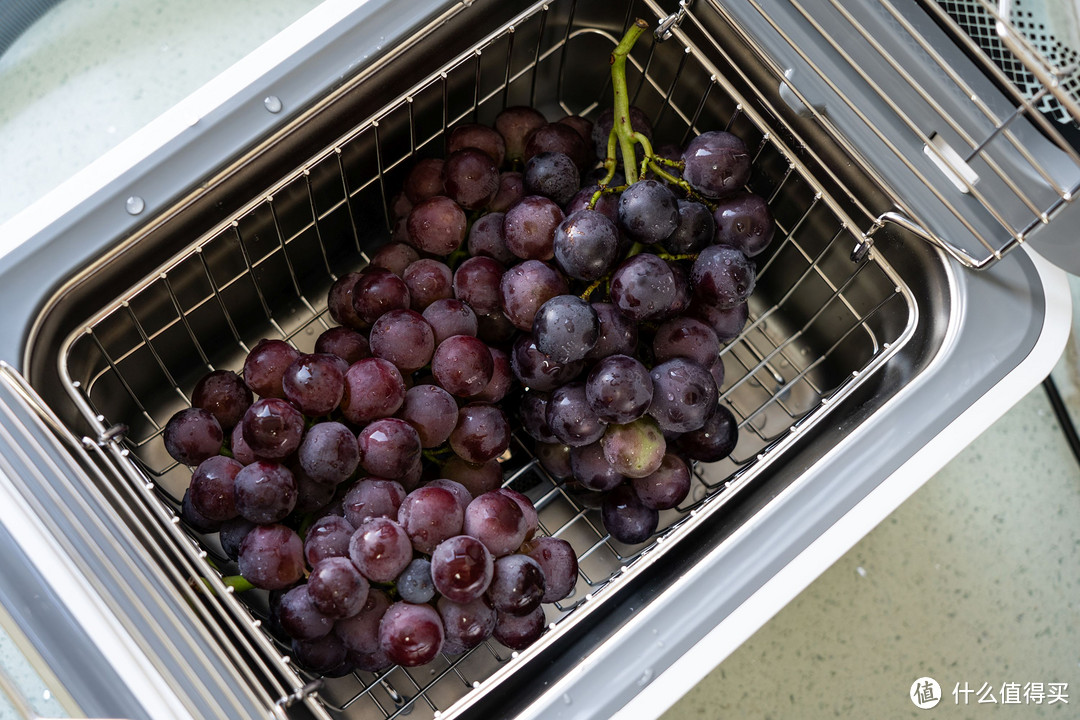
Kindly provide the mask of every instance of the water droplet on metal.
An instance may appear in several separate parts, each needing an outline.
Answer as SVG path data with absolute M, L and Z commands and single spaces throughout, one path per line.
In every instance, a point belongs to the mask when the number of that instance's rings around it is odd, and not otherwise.
M 643 687 L 649 683 L 653 677 L 653 673 L 652 669 L 646 669 L 640 676 L 637 681 L 638 686 Z
M 145 208 L 145 202 L 141 197 L 134 195 L 127 197 L 125 204 L 125 208 L 128 213 L 132 215 L 136 215 L 142 212 Z
M 266 109 L 270 112 L 275 114 L 279 112 L 283 109 L 283 103 L 276 95 L 270 95 L 264 98 L 263 103 Z
M 572 699 L 570 695 L 565 693 L 564 693 L 562 697 L 563 702 L 567 705 L 571 705 L 572 703 Z

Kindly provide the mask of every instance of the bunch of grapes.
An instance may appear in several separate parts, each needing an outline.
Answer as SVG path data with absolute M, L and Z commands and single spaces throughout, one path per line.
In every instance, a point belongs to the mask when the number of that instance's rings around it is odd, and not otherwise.
M 546 624 L 542 607 L 573 594 L 578 570 L 574 551 L 564 540 L 538 536 L 537 512 L 527 497 L 503 485 L 499 460 L 508 449 L 513 428 L 501 406 L 514 404 L 513 419 L 535 442 L 535 455 L 551 475 L 596 498 L 606 530 L 618 541 L 640 544 L 656 531 L 659 511 L 679 505 L 690 489 L 692 461 L 719 461 L 737 444 L 737 422 L 719 398 L 724 373 L 720 345 L 740 335 L 755 282 L 754 260 L 771 241 L 775 226 L 765 200 L 745 191 L 752 157 L 739 137 L 724 131 L 704 132 L 682 147 L 654 146 L 648 117 L 625 101 L 625 56 L 642 26 L 635 24 L 612 58 L 615 106 L 592 121 L 573 115 L 551 122 L 535 107 L 506 107 L 491 126 L 464 124 L 449 133 L 445 158 L 423 158 L 413 166 L 392 204 L 393 235 L 362 271 L 343 274 L 328 291 L 328 313 L 338 325 L 321 334 L 309 355 L 280 340 L 263 340 L 248 353 L 242 372 L 212 371 L 195 386 L 191 408 L 175 414 L 163 432 L 167 451 L 194 470 L 181 513 L 196 530 L 220 533 L 221 546 L 249 585 L 270 591 L 271 625 L 292 641 L 294 659 L 315 672 L 329 674 L 429 663 L 439 652 L 462 653 L 490 637 L 518 650 L 538 639 Z

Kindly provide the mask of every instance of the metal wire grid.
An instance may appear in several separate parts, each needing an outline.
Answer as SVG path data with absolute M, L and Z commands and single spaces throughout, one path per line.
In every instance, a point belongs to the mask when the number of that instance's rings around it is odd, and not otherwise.
M 1013 84 L 1030 97 L 1041 96 L 1035 107 L 1061 124 L 1077 123 L 1077 119 L 1059 102 L 1056 92 L 1048 96 L 1045 91 L 1046 87 L 1015 53 L 1003 44 L 997 31 L 996 9 L 983 0 L 939 0 L 941 6 L 1007 76 Z M 1080 53 L 1054 34 L 1055 28 L 1048 26 L 1038 3 L 1034 3 L 1035 9 L 1028 9 L 1031 4 L 1013 0 L 1009 19 L 1016 33 L 1029 41 L 1053 69 L 1059 85 L 1054 89 L 1075 98 L 1080 97 Z
M 535 102 L 538 81 L 546 87 L 553 71 L 560 92 L 567 55 L 577 43 L 598 44 L 606 54 L 617 41 L 617 33 L 573 24 L 576 2 L 541 4 L 467 55 L 458 58 L 254 200 L 236 218 L 208 234 L 107 307 L 67 344 L 62 364 L 76 397 L 94 424 L 104 430 L 118 420 L 130 424 L 118 454 L 132 478 L 154 477 L 153 486 L 175 510 L 190 474 L 166 457 L 159 439 L 165 420 L 190 402 L 190 388 L 205 371 L 222 367 L 239 368 L 248 349 L 261 337 L 274 334 L 309 352 L 318 333 L 329 325 L 324 292 L 339 273 L 365 264 L 364 248 L 385 233 L 373 228 L 364 209 L 389 204 L 393 186 L 415 156 L 441 147 L 447 128 L 506 105 L 524 93 Z M 695 470 L 696 483 L 684 505 L 662 513 L 658 534 L 640 546 L 625 547 L 605 534 L 592 498 L 577 496 L 540 466 L 526 443 L 515 437 L 506 483 L 529 494 L 539 509 L 542 533 L 567 538 L 578 552 L 581 573 L 573 596 L 548 608 L 550 625 L 574 625 L 619 577 L 642 569 L 648 557 L 661 555 L 660 540 L 677 537 L 707 505 L 715 510 L 771 461 L 798 428 L 821 418 L 831 396 L 847 391 L 863 375 L 887 359 L 908 334 L 914 313 L 909 295 L 889 267 L 875 257 L 853 266 L 847 255 L 856 238 L 850 222 L 788 151 L 725 91 L 698 49 L 673 44 L 649 47 L 630 59 L 638 75 L 634 96 L 637 103 L 654 108 L 655 126 L 677 127 L 684 138 L 720 123 L 747 139 L 755 150 L 755 173 L 749 188 L 769 199 L 778 222 L 777 238 L 767 256 L 759 259 L 759 290 L 751 302 L 751 320 L 742 335 L 722 350 L 727 377 L 721 396 L 739 420 L 740 442 L 729 460 Z M 441 658 L 429 666 L 324 680 L 307 676 L 290 690 L 297 695 L 321 687 L 318 698 L 332 711 L 392 717 L 426 707 L 434 716 L 483 683 L 516 656 L 493 641 L 459 658 Z M 481 57 L 501 52 L 502 79 L 485 95 L 476 91 L 464 111 L 451 112 L 453 88 L 465 79 L 473 88 L 483 87 Z M 430 135 L 421 129 L 425 99 L 440 99 L 439 121 Z M 196 535 L 203 551 L 224 563 L 213 539 Z M 558 97 L 563 112 L 588 113 L 599 105 L 572 106 Z M 219 576 L 207 566 L 188 568 L 192 575 Z M 627 5 L 624 26 L 641 7 Z M 657 60 L 664 52 L 679 59 L 668 65 Z M 566 22 L 565 31 L 552 32 L 552 20 Z M 536 37 L 532 46 L 514 38 Z M 662 67 L 677 68 L 661 79 Z
M 750 0 L 751 5 L 838 98 L 859 117 L 898 161 L 932 192 L 935 199 L 976 239 L 986 254 L 961 247 L 938 235 L 932 225 L 896 191 L 889 191 L 900 212 L 883 212 L 864 234 L 867 241 L 886 223 L 895 223 L 936 245 L 965 266 L 981 269 L 991 266 L 1071 202 L 1080 186 L 1080 155 L 1036 107 L 1051 90 L 1046 86 L 1030 97 L 1012 85 L 999 67 L 979 53 L 986 73 L 999 80 L 1008 93 L 1009 111 L 1003 112 L 979 94 L 910 21 L 894 0 L 877 0 L 897 31 L 905 34 L 924 55 L 916 60 L 932 67 L 952 84 L 981 121 L 966 127 L 940 103 L 904 64 L 910 59 L 894 57 L 842 0 L 827 0 L 839 22 L 820 22 L 817 10 L 795 0 L 790 4 L 816 36 L 870 88 L 876 97 L 875 108 L 887 108 L 945 168 L 957 168 L 955 159 L 937 144 L 935 134 L 894 100 L 897 82 L 913 92 L 940 116 L 941 127 L 960 143 L 952 147 L 963 163 L 979 173 L 974 181 L 962 171 L 949 172 L 964 188 L 957 194 L 942 186 L 941 177 L 928 175 L 889 136 L 887 129 L 870 119 L 865 107 L 848 95 L 782 27 L 762 2 Z M 1049 138 L 1074 171 L 1053 176 L 1016 133 L 1017 120 L 1024 117 Z M 881 86 L 849 49 L 861 42 L 886 63 L 892 74 L 889 86 Z M 815 118 L 855 158 L 861 154 L 825 114 L 817 110 L 795 82 L 787 86 Z M 989 221 L 1004 232 L 1003 238 L 980 230 L 973 221 L 969 198 L 974 198 Z M 780 82 L 786 82 L 784 71 L 752 37 L 742 33 L 743 39 L 756 50 Z M 956 29 L 958 40 L 978 49 L 938 4 L 930 1 L 926 6 L 943 23 Z M 1003 157 L 1042 181 L 1021 184 Z M 723 17 L 739 33 L 738 24 L 721 3 L 700 3 Z M 700 20 L 701 9 L 691 9 L 686 16 L 706 38 L 709 34 Z M 714 41 L 713 49 L 737 68 L 740 62 Z M 875 173 L 874 179 L 883 189 L 891 188 L 890 180 Z M 1023 210 L 1006 213 L 1001 209 L 1014 203 Z M 864 163 L 872 173 L 872 163 Z

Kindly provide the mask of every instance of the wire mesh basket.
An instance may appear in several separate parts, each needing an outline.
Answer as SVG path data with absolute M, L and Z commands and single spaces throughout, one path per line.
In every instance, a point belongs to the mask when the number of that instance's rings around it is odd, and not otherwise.
M 490 122 L 503 107 L 534 104 L 552 119 L 564 114 L 596 115 L 609 104 L 608 56 L 626 27 L 638 15 L 657 22 L 667 16 L 650 4 L 557 0 L 535 4 L 508 19 L 495 19 L 468 51 L 451 59 L 413 58 L 430 66 L 426 77 L 285 176 L 254 189 L 244 207 L 124 291 L 67 340 L 60 361 L 72 395 L 90 422 L 103 429 L 124 423 L 125 454 L 131 475 L 152 482 L 163 504 L 175 512 L 191 475 L 166 455 L 160 435 L 167 419 L 189 403 L 194 383 L 210 369 L 240 369 L 247 351 L 262 337 L 285 339 L 303 352 L 311 352 L 318 334 L 333 324 L 326 310 L 326 292 L 337 277 L 364 266 L 371 250 L 388 240 L 391 227 L 389 203 L 416 159 L 444 154 L 447 132 L 460 122 Z M 918 311 L 902 279 L 875 253 L 854 264 L 849 251 L 863 238 L 859 226 L 791 150 L 773 119 L 719 79 L 717 48 L 697 45 L 678 32 L 670 40 L 639 43 L 627 64 L 632 100 L 652 118 L 656 138 L 679 142 L 708 129 L 727 129 L 743 138 L 754 154 L 754 171 L 747 188 L 768 199 L 779 226 L 772 247 L 757 259 L 758 281 L 745 331 L 722 349 L 726 377 L 720 396 L 739 421 L 740 439 L 730 459 L 696 468 L 692 492 L 679 507 L 661 513 L 659 530 L 645 543 L 627 547 L 604 531 L 594 496 L 580 494 L 545 472 L 531 453 L 531 441 L 519 434 L 502 460 L 507 485 L 528 495 L 538 509 L 542 533 L 569 540 L 579 557 L 580 575 L 573 595 L 547 609 L 550 627 L 540 646 L 584 623 L 615 586 L 672 551 L 692 528 L 755 482 L 800 435 L 827 416 L 832 400 L 863 382 L 907 340 Z M 320 708 L 351 717 L 430 717 L 466 707 L 474 697 L 526 662 L 535 649 L 516 654 L 493 640 L 462 656 L 442 656 L 428 666 L 323 680 L 298 671 L 294 688 L 301 695 L 315 692 Z M 208 576 L 234 572 L 214 537 L 189 530 L 211 561 L 203 570 Z M 266 594 L 247 593 L 243 605 L 254 619 L 265 617 Z

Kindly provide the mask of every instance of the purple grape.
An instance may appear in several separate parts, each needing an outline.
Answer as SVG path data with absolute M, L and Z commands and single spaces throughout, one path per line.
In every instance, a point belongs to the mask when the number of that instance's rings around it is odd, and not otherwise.
M 426 483 L 423 487 L 439 488 L 450 492 L 454 497 L 462 511 L 462 518 L 466 508 L 473 498 L 473 496 L 470 492 L 462 483 L 446 478 L 437 478 Z
M 448 490 L 436 487 L 425 486 L 417 489 L 408 494 L 400 506 L 397 518 L 398 522 L 405 530 L 417 551 L 424 554 L 431 554 L 435 547 L 447 539 L 461 534 L 464 518 L 464 513 L 457 500 L 456 496 Z
M 643 505 L 631 487 L 622 485 L 606 495 L 601 506 L 601 516 L 605 528 L 615 540 L 629 545 L 633 545 L 645 542 L 656 530 L 658 525 L 658 512 Z
M 730 247 L 715 245 L 706 248 L 699 254 L 692 267 L 691 278 L 696 298 L 702 302 L 723 309 L 730 308 L 744 302 L 754 289 L 756 277 L 756 271 L 754 266 L 741 251 Z
M 596 192 L 600 189 L 599 185 L 594 184 L 581 188 L 565 207 L 564 212 L 567 218 L 574 213 L 586 210 Z M 613 223 L 617 223 L 618 217 L 618 208 L 619 196 L 612 192 L 601 194 L 591 211 L 600 213 Z
M 496 260 L 486 257 L 474 257 L 463 262 L 454 273 L 453 284 L 454 296 L 459 300 L 468 304 L 475 313 L 484 315 L 498 311 L 500 307 L 500 285 L 506 269 Z
M 349 652 L 364 655 L 372 654 L 379 650 L 378 630 L 382 618 L 391 605 L 390 597 L 382 590 L 372 587 L 368 593 L 364 605 L 358 613 L 351 617 L 339 620 L 335 623 L 333 631 Z
M 525 393 L 521 401 L 519 415 L 522 428 L 532 437 L 540 443 L 556 443 L 557 439 L 552 432 L 547 420 L 547 412 L 550 396 L 546 393 L 533 391 Z
M 570 201 L 580 188 L 580 176 L 578 167 L 570 157 L 562 152 L 541 152 L 534 155 L 527 161 L 523 175 L 523 189 L 526 196 L 543 196 L 553 201 L 561 207 Z
M 675 278 L 671 268 L 666 262 L 655 255 L 647 253 L 641 253 L 626 260 L 616 269 L 611 278 L 611 299 L 618 311 L 636 323 L 659 318 L 666 314 L 678 295 Z
M 715 462 L 729 456 L 736 446 L 738 438 L 738 424 L 734 416 L 728 408 L 719 404 L 713 413 L 706 419 L 705 423 L 700 429 L 686 433 L 676 441 L 677 449 L 691 459 L 703 462 Z
M 242 468 L 235 478 L 235 506 L 240 515 L 256 524 L 266 524 L 278 522 L 288 516 L 296 505 L 297 497 L 297 486 L 293 475 L 285 466 L 278 463 L 266 461 L 258 461 Z
M 389 361 L 379 358 L 366 358 L 353 364 L 345 374 L 345 390 L 341 403 L 341 410 L 347 420 L 355 425 L 361 425 L 371 420 L 392 415 L 398 411 L 404 401 L 406 389 L 400 371 Z
M 366 478 L 357 482 L 346 494 L 343 500 L 344 518 L 355 528 L 359 528 L 367 520 L 378 517 L 396 519 L 400 506 L 407 494 L 401 484 L 395 481 L 381 478 Z
M 558 363 L 537 348 L 534 337 L 530 335 L 520 335 L 513 346 L 510 356 L 511 369 L 520 382 L 528 389 L 539 391 L 550 391 L 576 378 L 584 366 L 583 362 Z
M 336 486 L 350 477 L 355 471 L 359 462 L 359 452 L 355 437 L 347 427 L 337 422 L 324 422 L 313 425 L 304 436 L 297 452 L 297 459 L 304 472 L 314 481 L 332 486 Z
M 441 542 L 431 554 L 431 573 L 436 590 L 446 598 L 457 603 L 468 603 L 483 596 L 490 584 L 493 574 L 493 558 L 486 546 L 478 539 L 469 535 L 458 535 Z
M 205 517 L 192 505 L 190 492 L 185 491 L 181 501 L 180 514 L 180 519 L 192 528 L 197 532 L 207 534 L 219 531 L 222 523 Z
M 513 650 L 521 651 L 531 645 L 542 635 L 546 625 L 545 615 L 541 606 L 524 615 L 515 615 L 507 613 L 498 613 L 495 627 L 493 631 L 493 637 L 505 646 Z
M 695 298 L 688 311 L 690 315 L 702 321 L 712 329 L 721 343 L 731 341 L 740 335 L 748 319 L 748 305 L 745 301 L 728 308 L 721 309 L 709 304 L 702 302 L 699 298 Z
M 422 558 L 417 558 L 412 561 L 395 581 L 397 592 L 403 601 L 416 604 L 429 602 L 435 596 L 435 589 L 431 574 L 431 564 L 429 560 Z
M 228 558 L 236 561 L 239 556 L 240 547 L 244 538 L 256 525 L 241 517 L 235 517 L 222 523 L 219 533 L 219 539 L 222 549 Z
M 736 248 L 748 257 L 754 257 L 766 249 L 771 242 L 775 232 L 776 225 L 766 200 L 758 195 L 745 192 L 740 192 L 722 200 L 714 212 L 715 226 L 715 243 Z
M 243 368 L 244 381 L 253 392 L 263 398 L 285 398 L 282 377 L 287 367 L 301 355 L 298 350 L 282 340 L 263 339 L 258 342 L 247 355 Z
M 485 152 L 494 162 L 497 167 L 501 167 L 506 154 L 506 145 L 502 136 L 495 130 L 484 125 L 473 123 L 469 123 L 455 127 L 450 133 L 447 140 L 447 152 L 452 153 L 467 148 L 474 148 Z
M 432 374 L 441 387 L 457 397 L 471 397 L 483 392 L 493 377 L 494 365 L 491 352 L 481 340 L 467 335 L 458 335 L 446 339 L 438 346 L 431 361 Z
M 414 427 L 420 439 L 422 448 L 433 448 L 445 443 L 456 425 L 457 413 L 457 405 L 452 396 L 444 389 L 435 385 L 417 385 L 406 391 L 404 404 L 399 412 L 399 416 Z
M 632 479 L 632 486 L 639 500 L 645 507 L 657 510 L 663 510 L 674 508 L 687 497 L 691 484 L 691 473 L 685 462 L 674 453 L 666 453 L 659 468 L 645 477 Z
M 586 356 L 586 360 L 600 360 L 614 354 L 634 355 L 636 351 L 638 338 L 637 326 L 630 318 L 622 314 L 612 303 L 592 303 L 592 307 L 596 311 L 599 323 L 599 336 L 596 344 Z
M 238 375 L 232 371 L 218 370 L 209 373 L 201 378 L 196 384 L 192 392 L 192 406 L 209 411 L 217 420 L 223 431 L 229 431 L 239 423 L 247 409 L 253 402 L 252 392 Z
M 545 579 L 543 571 L 539 563 L 528 555 L 512 554 L 497 559 L 494 563 L 494 571 L 492 581 L 487 592 L 497 612 L 517 615 L 526 615 L 539 607 L 545 592 Z
M 614 112 L 613 108 L 607 108 L 596 118 L 592 132 L 592 139 L 597 157 L 603 159 L 607 157 L 608 142 L 614 123 Z M 629 120 L 632 131 L 643 133 L 647 139 L 652 140 L 652 127 L 647 115 L 639 108 L 635 106 L 629 106 Z M 622 163 L 620 146 L 616 142 L 616 160 Z M 636 146 L 640 157 L 643 157 L 640 146 Z
M 331 557 L 321 561 L 313 567 L 307 582 L 308 593 L 315 608 L 328 617 L 336 619 L 351 617 L 359 613 L 363 609 L 370 587 L 368 581 L 364 578 L 347 557 Z
M 435 659 L 442 647 L 444 640 L 444 631 L 441 618 L 433 607 L 426 604 L 413 604 L 405 602 L 396 602 L 387 610 L 380 624 L 379 635 L 380 646 L 392 661 L 405 667 L 413 667 L 423 665 Z
M 360 464 L 368 473 L 380 477 L 393 479 L 405 475 L 409 469 L 420 457 L 422 449 L 418 433 L 409 423 L 398 418 L 384 418 L 370 422 L 359 434 L 357 439 L 360 455 Z
M 570 448 L 570 465 L 573 477 L 586 489 L 596 492 L 605 492 L 613 489 L 622 483 L 625 478 L 606 459 L 603 448 L 600 442 L 596 442 L 589 445 Z
M 447 156 L 443 168 L 443 176 L 446 195 L 466 210 L 477 210 L 487 206 L 497 193 L 500 185 L 499 172 L 496 163 L 485 151 L 469 147 L 452 152 Z
M 680 317 L 664 322 L 657 330 L 653 341 L 654 357 L 658 363 L 678 357 L 689 359 L 704 368 L 710 367 L 719 357 L 720 345 L 715 332 L 707 325 L 699 320 L 688 317 Z
M 320 510 L 333 500 L 336 491 L 336 487 L 313 480 L 296 461 L 295 458 L 291 458 L 287 467 L 292 474 L 297 487 L 296 502 L 292 512 L 299 515 L 307 515 Z
M 293 639 L 291 646 L 292 658 L 300 665 L 315 673 L 332 677 L 341 677 L 352 671 L 349 667 L 341 668 L 347 664 L 347 651 L 341 641 L 333 633 L 314 640 L 301 640 Z
M 432 328 L 434 341 L 436 347 L 449 337 L 456 335 L 463 335 L 476 336 L 478 332 L 478 323 L 477 316 L 469 305 L 457 299 L 450 298 L 436 301 L 423 310 L 422 316 Z
M 403 242 L 393 242 L 379 248 L 372 256 L 368 264 L 368 268 L 379 268 L 387 270 L 398 276 L 403 278 L 405 269 L 412 263 L 419 259 L 419 255 L 413 247 Z M 408 210 L 401 217 L 406 217 L 413 207 L 410 203 Z
M 718 390 L 719 392 L 723 386 L 725 373 L 723 359 L 718 357 L 718 358 L 709 368 L 709 372 L 712 376 Z
M 622 192 L 619 202 L 619 226 L 634 240 L 648 244 L 664 242 L 675 230 L 679 222 L 677 199 L 666 185 L 656 180 L 642 180 L 635 183 Z
M 569 115 L 559 119 L 557 122 L 568 126 L 575 130 L 585 143 L 588 153 L 590 162 L 595 160 L 595 154 L 591 149 L 593 122 L 579 115 Z
M 492 378 L 482 391 L 473 397 L 474 401 L 489 403 L 498 403 L 506 396 L 513 384 L 513 375 L 508 354 L 501 349 L 489 347 L 489 352 L 492 358 L 493 367 Z
M 282 378 L 283 388 L 286 398 L 308 416 L 315 417 L 326 415 L 339 406 L 344 389 L 344 374 L 347 366 L 343 369 L 339 363 L 342 360 L 335 355 L 323 354 L 302 355 L 286 368 Z
M 461 207 L 449 197 L 437 195 L 417 203 L 409 215 L 407 221 L 408 234 L 412 244 L 421 251 L 436 256 L 447 256 L 459 248 L 465 240 L 467 228 L 467 217 Z
M 543 468 L 556 480 L 564 480 L 570 478 L 573 473 L 571 465 L 571 453 L 573 449 L 569 446 L 559 443 L 545 443 L 537 442 L 534 448 L 535 455 Z
M 374 582 L 389 583 L 401 573 L 412 559 L 413 555 L 412 545 L 405 530 L 396 521 L 382 517 L 375 517 L 369 519 L 358 527 L 350 541 L 349 556 L 353 563 L 365 577 Z
M 696 253 L 713 242 L 716 226 L 713 215 L 705 205 L 694 201 L 678 199 L 678 223 L 676 228 L 663 244 L 670 252 L 678 254 L 685 253 Z
M 406 177 L 403 188 L 405 195 L 414 205 L 433 196 L 443 194 L 443 165 L 444 161 L 440 158 L 425 158 L 418 161 Z
M 347 657 L 347 662 L 351 663 L 356 670 L 374 673 L 381 673 L 393 667 L 394 663 L 381 647 L 374 652 L 366 654 L 348 652 Z
M 465 603 L 457 603 L 444 596 L 439 599 L 436 606 L 444 625 L 445 637 L 443 652 L 449 654 L 459 654 L 476 647 L 491 636 L 496 623 L 497 613 L 486 596 L 482 596 Z
M 542 597 L 542 603 L 551 603 L 567 598 L 573 593 L 578 577 L 578 561 L 572 546 L 562 538 L 540 537 L 531 542 L 528 555 L 539 564 L 545 578 L 545 591 Z
M 538 309 L 548 300 L 558 295 L 568 294 L 568 287 L 564 279 L 552 268 L 546 264 L 537 260 L 526 260 L 508 270 L 502 277 L 500 284 L 500 293 L 503 311 L 514 326 L 521 330 L 531 331 L 534 318 Z
M 715 198 L 737 191 L 745 185 L 750 175 L 752 159 L 743 141 L 736 136 L 725 131 L 708 131 L 694 138 L 688 143 L 682 154 L 684 164 L 683 177 L 693 188 L 706 197 Z
M 355 531 L 355 527 L 342 516 L 330 515 L 318 519 L 309 527 L 304 540 L 304 557 L 312 568 L 321 561 L 330 558 L 348 558 L 348 546 L 352 535 Z
M 475 497 L 498 488 L 503 479 L 502 469 L 498 461 L 494 459 L 480 464 L 470 463 L 455 455 L 447 459 L 443 465 L 441 471 L 444 477 L 462 484 L 474 498 Z
M 452 297 L 452 274 L 450 269 L 446 264 L 436 260 L 424 258 L 411 263 L 405 270 L 402 277 L 409 291 L 412 310 L 421 312 L 435 301 Z
M 523 177 L 520 172 L 508 171 L 500 174 L 500 187 L 495 197 L 489 204 L 489 210 L 495 213 L 503 213 L 524 196 L 523 184 Z M 496 255 L 491 255 L 503 262 L 511 262 L 508 259 L 504 260 Z
M 299 536 L 291 529 L 281 525 L 258 525 L 246 535 L 241 543 L 238 558 L 239 571 L 242 576 L 258 588 L 269 590 L 282 589 L 289 587 L 301 579 L 305 568 L 303 552 L 303 544 Z
M 328 294 L 328 310 L 334 321 L 348 328 L 355 330 L 364 330 L 370 325 L 357 314 L 353 300 L 356 285 L 363 278 L 359 272 L 351 272 L 341 277 L 332 284 Z
M 515 263 L 517 259 L 506 247 L 503 229 L 505 213 L 501 212 L 492 212 L 482 216 L 471 225 L 468 236 L 468 250 L 471 256 L 485 256 L 494 259 L 503 264 Z
M 188 408 L 178 412 L 170 418 L 163 432 L 163 439 L 166 451 L 176 461 L 189 466 L 195 466 L 219 453 L 223 445 L 224 435 L 218 421 L 210 411 L 199 408 Z
M 553 245 L 556 228 L 564 219 L 564 215 L 559 204 L 546 197 L 535 195 L 527 195 L 507 210 L 504 217 L 503 234 L 507 249 L 517 257 L 526 260 L 551 260 L 554 256 L 554 249 Z
M 499 457 L 508 449 L 510 441 L 510 429 L 509 424 L 502 410 L 494 406 L 476 403 L 472 403 L 461 408 L 458 413 L 458 422 L 449 439 L 449 444 L 456 454 L 464 460 L 476 464 L 484 463 Z
M 368 326 L 387 312 L 396 309 L 406 309 L 410 307 L 410 298 L 408 288 L 403 279 L 389 271 L 377 268 L 368 268 L 355 285 L 353 292 L 353 305 L 357 315 Z
M 654 420 L 647 415 L 633 422 L 621 425 L 609 425 L 601 441 L 605 457 L 616 471 L 629 478 L 643 477 L 650 474 L 660 467 L 666 450 L 666 441 L 660 428 Z
M 315 352 L 334 355 L 343 359 L 349 365 L 361 359 L 370 357 L 370 350 L 367 338 L 358 332 L 345 327 L 333 327 L 323 332 L 316 341 L 314 348 Z
M 598 440 L 604 434 L 606 425 L 592 409 L 586 397 L 585 384 L 581 382 L 575 382 L 556 389 L 552 392 L 547 411 L 547 420 L 552 432 L 559 441 L 573 447 L 578 447 L 590 444 Z
M 320 611 L 316 606 L 310 594 L 308 585 L 301 585 L 291 589 L 281 597 L 280 604 L 276 606 L 277 612 L 277 619 L 282 629 L 293 639 L 312 640 L 325 636 L 333 630 L 334 620 Z
M 412 310 L 396 309 L 386 313 L 375 322 L 371 330 L 369 338 L 372 355 L 389 361 L 406 374 L 416 371 L 430 362 L 434 349 L 434 334 L 432 328 L 420 314 Z
M 559 295 L 547 301 L 539 308 L 534 317 L 532 330 L 538 350 L 557 362 L 568 363 L 583 360 L 586 355 L 595 345 L 599 336 L 599 321 L 595 311 L 586 301 L 574 295 Z
M 575 170 L 580 171 L 587 169 L 591 154 L 586 143 L 577 131 L 563 123 L 550 123 L 537 128 L 526 138 L 524 157 L 526 164 L 526 179 L 528 175 L 528 163 L 543 154 L 564 154 L 573 164 Z M 578 187 L 574 187 L 562 204 L 576 191 Z M 578 179 L 576 185 L 581 184 Z
M 299 447 L 304 430 L 304 418 L 300 411 L 286 401 L 275 398 L 264 398 L 254 403 L 246 412 L 241 424 L 244 441 L 258 457 L 272 459 L 282 459 L 293 453 Z
M 519 161 L 523 159 L 525 151 L 526 138 L 536 129 L 547 124 L 546 118 L 535 108 L 524 106 L 512 106 L 504 109 L 495 118 L 494 127 L 505 140 L 506 152 L 506 159 L 512 161 Z
M 502 312 L 497 312 L 478 316 L 478 327 L 477 336 L 492 348 L 506 349 L 517 334 L 516 328 Z
M 479 540 L 494 557 L 500 557 L 516 551 L 526 539 L 529 528 L 521 508 L 515 500 L 497 491 L 491 491 L 478 496 L 471 502 L 466 510 L 464 520 L 464 530 L 465 534 Z
M 679 357 L 656 365 L 650 373 L 654 389 L 653 400 L 648 412 L 665 431 L 683 433 L 700 428 L 717 405 L 718 395 L 716 384 L 709 372 L 699 365 L 683 357 Z
M 585 393 L 590 407 L 597 416 L 606 423 L 628 423 L 644 415 L 653 399 L 653 384 L 648 371 L 639 361 L 626 355 L 610 355 L 597 363 L 589 374 L 585 384 Z
M 243 465 L 251 464 L 260 458 L 251 449 L 243 439 L 243 426 L 242 423 L 235 426 L 230 435 L 230 449 L 235 459 Z
M 539 523 L 538 514 L 530 499 L 523 494 L 508 487 L 502 487 L 495 491 L 513 500 L 519 507 L 522 513 L 526 527 L 526 541 L 531 539 L 539 528 Z
M 234 479 L 244 466 L 234 459 L 219 455 L 211 457 L 200 463 L 193 473 L 188 492 L 192 506 L 202 515 L 211 521 L 222 522 L 236 517 L 238 513 L 235 504 Z
M 675 297 L 665 313 L 661 314 L 660 319 L 667 320 L 680 316 L 688 310 L 693 300 L 693 290 L 687 270 L 680 264 L 676 262 L 668 262 L 675 285 Z
M 567 216 L 557 227 L 553 241 L 554 256 L 558 265 L 568 276 L 585 281 L 599 280 L 609 272 L 616 258 L 619 245 L 619 231 L 613 222 L 599 211 L 584 209 Z

